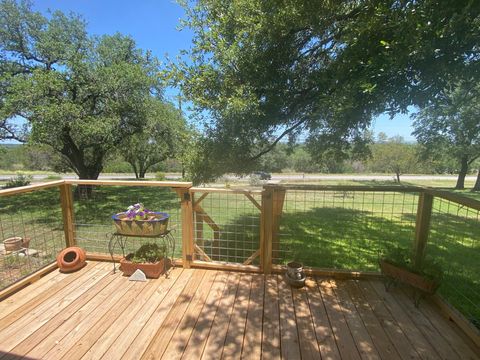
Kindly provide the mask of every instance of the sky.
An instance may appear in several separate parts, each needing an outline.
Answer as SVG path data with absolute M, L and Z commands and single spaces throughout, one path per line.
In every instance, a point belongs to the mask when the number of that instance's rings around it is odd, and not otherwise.
M 191 45 L 192 32 L 188 29 L 178 30 L 180 20 L 185 15 L 182 7 L 172 0 L 82 0 L 33 0 L 34 9 L 46 14 L 49 10 L 60 10 L 67 13 L 74 12 L 82 15 L 86 19 L 88 32 L 95 35 L 110 34 L 118 32 L 132 36 L 140 48 L 150 51 L 162 61 L 167 56 L 173 60 L 179 54 L 182 49 L 189 49 Z M 377 134 L 384 131 L 388 136 L 400 135 L 408 141 L 413 141 L 411 123 L 409 115 L 398 115 L 392 120 L 386 115 L 381 115 L 373 121 L 373 131 Z M 169 89 L 166 94 L 172 101 L 175 89 Z

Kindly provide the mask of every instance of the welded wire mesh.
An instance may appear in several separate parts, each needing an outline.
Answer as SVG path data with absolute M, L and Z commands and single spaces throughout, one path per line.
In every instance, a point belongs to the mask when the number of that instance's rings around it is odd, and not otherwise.
M 59 188 L 50 188 L 31 192 L 0 197 L 0 288 L 3 288 L 53 262 L 58 252 L 65 247 Z M 22 240 L 19 249 L 10 251 L 5 248 L 3 241 L 19 236 Z
M 431 220 L 429 237 L 425 254 L 441 264 L 444 274 L 439 291 L 440 295 L 444 298 L 478 327 L 480 329 L 480 211 L 458 204 L 454 202 L 436 197 L 434 201 Z
M 418 203 L 418 193 L 412 192 L 317 190 L 295 190 L 287 189 L 284 200 L 281 196 L 274 197 L 274 204 L 283 201 L 283 209 L 278 221 L 278 240 L 273 242 L 273 261 L 280 265 L 292 260 L 301 261 L 304 265 L 320 268 L 369 271 L 378 271 L 378 260 L 381 253 L 392 247 L 412 248 L 415 231 L 415 222 Z
M 194 236 L 196 247 L 196 258 L 200 260 L 222 261 L 242 264 L 260 249 L 260 210 L 255 204 L 261 207 L 261 192 L 257 192 L 249 193 L 253 200 L 242 193 L 229 192 L 211 193 L 199 192 L 195 193 L 194 210 Z M 256 257 L 249 264 L 259 265 L 259 258 Z
M 168 228 L 173 230 L 172 234 L 175 239 L 175 258 L 181 257 L 182 244 L 181 211 L 180 198 L 171 188 L 159 187 L 124 186 L 95 186 L 89 190 L 89 194 L 85 197 L 85 190 L 79 191 L 77 187 L 73 187 L 74 197 L 74 207 L 75 237 L 77 244 L 89 252 L 109 254 L 108 244 L 115 230 L 112 215 L 124 211 L 132 204 L 141 203 L 147 208 L 154 211 L 166 212 L 170 215 Z M 138 237 L 129 237 L 126 243 L 126 253 L 133 252 L 144 244 L 154 242 L 162 243 L 161 239 L 150 239 Z M 123 253 L 118 245 L 113 253 L 120 255 Z

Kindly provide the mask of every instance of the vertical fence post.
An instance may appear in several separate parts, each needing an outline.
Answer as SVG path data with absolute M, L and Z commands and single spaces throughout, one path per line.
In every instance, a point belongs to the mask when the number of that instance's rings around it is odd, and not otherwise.
M 181 212 L 182 234 L 182 259 L 184 268 L 190 268 L 193 260 L 194 247 L 193 240 L 194 231 L 193 216 L 193 209 L 191 197 L 191 194 L 188 189 L 176 189 L 180 197 L 181 201 Z
M 276 258 L 279 256 L 280 246 L 279 230 L 280 226 L 280 219 L 282 214 L 286 193 L 286 188 L 277 185 L 273 187 L 273 211 L 272 234 L 272 258 Z
M 62 210 L 64 231 L 66 244 L 67 247 L 74 246 L 76 242 L 75 240 L 74 227 L 74 216 L 73 203 L 72 186 L 69 184 L 63 184 L 59 186 L 60 190 L 60 197 Z
M 262 193 L 261 213 L 260 236 L 260 251 L 261 267 L 265 274 L 270 274 L 272 269 L 272 259 L 273 217 L 273 188 L 265 186 Z
M 422 264 L 425 255 L 425 251 L 429 233 L 431 216 L 432 212 L 433 202 L 433 196 L 424 192 L 421 192 L 419 198 L 417 212 L 415 234 L 414 252 L 414 256 L 413 260 L 415 268 L 420 268 Z

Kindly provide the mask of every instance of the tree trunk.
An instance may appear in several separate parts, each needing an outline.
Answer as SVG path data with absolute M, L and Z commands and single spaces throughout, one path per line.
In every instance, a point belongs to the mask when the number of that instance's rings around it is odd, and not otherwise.
M 141 169 L 139 173 L 139 177 L 140 179 L 144 179 L 145 177 L 146 171 L 145 169 Z
M 398 183 L 400 183 L 400 172 L 396 172 L 396 178 Z
M 480 191 L 480 170 L 479 168 L 477 175 L 476 181 L 474 186 L 472 190 L 473 191 Z
M 97 167 L 83 167 L 79 174 L 79 179 L 92 180 L 97 180 L 100 173 L 102 169 Z M 74 194 L 76 198 L 83 199 L 90 199 L 92 196 L 92 192 L 94 187 L 91 185 L 78 185 L 76 189 Z
M 465 156 L 461 158 L 461 166 L 457 181 L 455 188 L 457 190 L 463 190 L 465 187 L 465 178 L 467 174 L 468 170 L 468 157 Z

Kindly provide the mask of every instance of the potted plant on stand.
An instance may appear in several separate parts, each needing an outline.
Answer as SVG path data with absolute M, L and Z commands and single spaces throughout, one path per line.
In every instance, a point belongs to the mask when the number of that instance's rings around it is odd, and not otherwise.
M 119 213 L 112 216 L 116 229 L 117 233 L 122 235 L 137 236 L 154 236 L 164 234 L 167 230 L 169 214 L 161 212 L 156 212 L 146 209 L 143 204 L 138 203 L 128 207 L 128 209 L 124 212 Z
M 428 258 L 423 260 L 421 266 L 414 266 L 411 255 L 408 250 L 399 248 L 394 248 L 389 251 L 380 259 L 379 263 L 381 271 L 385 278 L 385 286 L 388 291 L 391 286 L 400 282 L 409 285 L 415 289 L 414 298 L 415 305 L 418 306 L 421 298 L 427 295 L 433 295 L 440 285 L 441 280 L 443 276 L 443 271 L 440 265 Z
M 135 253 L 131 253 L 122 259 L 120 261 L 120 268 L 126 276 L 130 276 L 138 269 L 142 271 L 149 278 L 157 278 L 168 270 L 171 262 L 166 256 L 166 252 L 167 250 L 165 245 L 159 245 L 155 243 L 148 243 L 141 246 Z
M 171 264 L 171 260 L 166 257 L 168 248 L 166 243 L 173 244 L 172 255 L 174 252 L 174 239 L 167 227 L 168 226 L 169 214 L 161 212 L 156 212 L 146 209 L 141 202 L 128 207 L 127 211 L 116 214 L 112 216 L 116 230 L 112 235 L 108 246 L 110 254 L 114 263 L 114 271 L 115 273 L 114 249 L 117 244 L 121 247 L 124 257 L 120 262 L 120 269 L 127 275 L 131 275 L 138 269 L 142 271 L 147 277 L 156 278 L 167 271 Z M 125 256 L 125 251 L 126 243 L 129 238 L 135 239 L 136 238 L 162 239 L 163 244 L 149 243 L 142 245 L 135 253 L 131 253 Z

